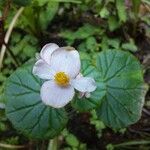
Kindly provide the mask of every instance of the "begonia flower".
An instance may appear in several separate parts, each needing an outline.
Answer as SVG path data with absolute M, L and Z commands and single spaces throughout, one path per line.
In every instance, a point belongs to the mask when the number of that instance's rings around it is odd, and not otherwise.
M 53 43 L 49 43 L 44 46 L 41 51 L 39 55 L 39 57 L 37 61 L 33 67 L 33 74 L 38 76 L 40 78 L 45 80 L 45 81 L 42 86 L 40 91 L 40 95 L 42 100 L 45 104 L 55 108 L 58 108 L 63 107 L 70 102 L 73 98 L 75 94 L 75 89 L 80 92 L 85 93 L 93 92 L 96 88 L 96 84 L 93 78 L 89 77 L 78 76 L 80 73 L 81 66 L 80 57 L 78 51 L 76 50 L 72 47 L 60 47 L 57 45 Z

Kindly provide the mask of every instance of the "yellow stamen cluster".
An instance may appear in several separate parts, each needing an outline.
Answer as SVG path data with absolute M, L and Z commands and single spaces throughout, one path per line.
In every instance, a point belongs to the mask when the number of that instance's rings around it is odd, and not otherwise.
M 59 85 L 62 86 L 67 86 L 69 83 L 70 79 L 68 75 L 67 75 L 63 72 L 60 72 L 56 73 L 56 75 L 54 77 L 55 82 Z

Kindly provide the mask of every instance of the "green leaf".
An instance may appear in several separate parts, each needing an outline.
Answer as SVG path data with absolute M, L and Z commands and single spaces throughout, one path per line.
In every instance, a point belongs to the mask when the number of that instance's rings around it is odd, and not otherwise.
M 125 4 L 125 0 L 116 0 L 116 6 L 119 18 L 121 22 L 125 22 L 127 20 L 127 16 Z
M 120 41 L 121 40 L 117 38 L 111 39 L 109 37 L 108 41 L 107 41 L 109 46 L 111 46 L 111 48 L 119 49 Z
M 133 11 L 136 18 L 138 17 L 139 10 L 140 8 L 141 0 L 132 0 L 133 6 Z
M 123 43 L 121 47 L 126 50 L 128 50 L 132 52 L 136 52 L 138 49 L 136 45 L 135 44 L 134 39 L 130 38 L 128 43 Z
M 117 50 L 109 50 L 101 52 L 97 58 L 97 67 L 99 70 L 99 79 L 103 80 L 103 84 L 104 84 L 106 88 L 105 91 L 105 95 L 102 100 L 100 106 L 97 110 L 98 119 L 99 117 L 106 125 L 115 129 L 117 129 L 122 128 L 134 123 L 138 120 L 140 119 L 143 105 L 144 103 L 144 95 L 145 97 L 147 87 L 145 85 L 143 80 L 143 76 L 140 64 L 135 57 L 130 54 L 130 53 Z
M 70 135 L 67 135 L 66 140 L 67 144 L 73 147 L 78 147 L 79 143 L 78 139 L 72 134 L 68 134 Z
M 56 14 L 58 10 L 59 3 L 57 2 L 51 2 L 51 1 L 44 7 L 42 7 L 42 10 L 39 15 L 39 19 L 40 25 L 43 31 L 44 30 L 48 27 L 48 25 L 52 19 L 53 19 Z
M 105 7 L 101 9 L 103 10 L 100 11 L 100 14 L 101 18 L 107 18 L 109 16 L 109 12 L 107 8 Z
M 98 75 L 98 73 L 96 69 L 91 63 L 89 60 L 82 60 L 82 68 L 81 66 L 82 70 L 81 73 L 84 75 L 82 76 L 93 77 L 97 82 L 97 89 L 93 92 L 91 94 L 90 98 L 82 97 L 84 98 L 79 98 L 79 94 L 78 96 L 77 94 L 75 98 L 73 102 L 72 100 L 72 106 L 76 109 L 82 112 L 85 111 L 86 111 L 90 110 L 99 106 L 102 99 L 105 95 L 105 90 L 106 88 L 102 81 L 99 80 L 97 81 Z
M 28 35 L 22 36 L 22 39 L 19 35 L 18 37 L 19 34 L 17 33 L 12 36 L 15 37 L 11 40 L 12 44 L 12 47 L 10 47 L 14 50 L 14 54 L 17 55 L 19 55 L 21 59 L 22 58 L 23 59 L 24 57 L 28 57 L 30 58 L 35 56 L 36 51 L 38 47 L 37 48 L 38 43 L 37 45 L 38 41 L 37 40 L 34 36 Z
M 86 42 L 82 42 L 82 44 L 81 42 L 77 48 L 80 53 L 84 53 L 85 56 L 86 54 L 89 58 L 89 56 L 86 52 L 87 50 L 86 45 L 87 47 Z M 83 58 L 81 57 L 80 57 L 81 59 Z
M 75 32 L 74 32 L 67 30 L 61 32 L 60 35 L 62 37 L 68 39 L 72 41 L 76 39 L 85 39 L 97 33 L 99 33 L 103 32 L 101 29 L 95 26 L 93 26 L 89 24 L 85 24 L 85 25 L 81 27 Z
M 136 52 L 138 50 L 136 45 L 133 43 L 123 43 L 122 46 L 123 49 L 128 50 L 134 52 Z
M 96 39 L 92 36 L 90 37 L 88 37 L 86 41 L 86 48 L 91 51 L 94 51 L 96 49 L 97 43 Z
M 0 9 L 0 17 L 2 17 L 2 11 Z
M 6 106 L 6 114 L 9 120 L 12 122 L 13 126 L 27 136 L 32 137 L 30 138 L 41 139 L 52 138 L 58 134 L 59 134 L 62 129 L 63 129 L 67 122 L 67 117 L 66 112 L 62 109 L 55 109 L 51 107 L 44 105 L 41 100 L 40 95 L 40 88 L 42 84 L 42 81 L 40 80 L 32 74 L 32 65 L 26 64 L 23 67 L 18 69 L 11 75 L 6 83 L 6 88 L 5 93 L 7 101 Z
M 20 27 L 27 32 L 32 33 L 35 37 L 35 35 L 39 35 L 42 31 L 47 29 L 48 26 L 52 20 L 55 16 L 58 10 L 59 4 L 58 2 L 54 2 L 47 0 L 42 1 L 38 0 L 39 1 L 35 1 L 32 5 L 25 8 L 22 17 L 20 21 L 19 19 L 18 25 L 20 29 Z
M 109 49 L 108 40 L 109 40 L 107 36 L 104 35 L 102 38 L 101 44 L 101 48 L 102 50 L 106 50 Z
M 109 29 L 110 31 L 114 31 L 116 29 L 120 26 L 120 24 L 116 18 L 115 16 L 109 16 L 108 21 Z
M 113 145 L 112 144 L 108 144 L 106 147 L 107 150 L 114 150 L 115 149 Z
M 14 0 L 12 1 L 18 5 L 25 6 L 30 4 L 31 2 L 31 0 Z
M 35 0 L 37 1 L 39 6 L 42 6 L 46 4 L 46 2 L 47 4 L 49 0 Z

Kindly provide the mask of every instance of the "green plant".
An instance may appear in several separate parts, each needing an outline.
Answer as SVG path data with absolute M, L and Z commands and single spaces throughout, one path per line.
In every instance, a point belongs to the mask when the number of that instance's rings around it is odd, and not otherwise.
M 13 52 L 20 65 L 18 68 L 6 49 L 6 55 L 3 60 L 0 75 L 0 132 L 5 134 L 5 131 L 10 130 L 17 129 L 17 133 L 8 139 L 5 143 L 12 144 L 19 144 L 20 140 L 20 133 L 31 139 L 38 139 L 40 141 L 54 138 L 54 143 L 58 142 L 55 137 L 57 138 L 61 132 L 66 126 L 71 117 L 70 111 L 68 111 L 68 106 L 74 112 L 87 112 L 93 114 L 89 121 L 96 129 L 98 138 L 103 137 L 103 130 L 107 130 L 107 126 L 115 131 L 119 131 L 124 135 L 124 129 L 130 125 L 136 123 L 141 117 L 145 97 L 148 87 L 144 80 L 144 71 L 147 73 L 147 67 L 143 72 L 141 64 L 134 55 L 138 56 L 141 48 L 139 43 L 149 38 L 149 14 L 145 15 L 141 14 L 141 5 L 149 6 L 148 0 L 132 0 L 130 6 L 126 1 L 114 0 L 81 0 L 31 0 L 22 1 L 18 0 L 13 0 L 13 4 L 5 21 L 5 30 L 9 29 L 12 19 L 15 15 L 19 7 L 23 8 L 22 14 L 12 29 L 14 29 L 8 42 L 9 50 Z M 76 93 L 69 105 L 58 109 L 44 104 L 40 95 L 40 91 L 42 86 L 45 81 L 34 75 L 32 71 L 34 65 L 37 60 L 34 59 L 36 53 L 36 59 L 40 59 L 38 52 L 43 45 L 50 41 L 60 43 L 60 45 L 66 45 L 75 47 L 79 52 L 81 60 L 81 71 L 82 75 L 95 80 L 97 86 L 96 90 L 90 93 Z M 76 136 L 67 131 L 67 135 L 62 134 L 66 145 L 65 149 L 86 149 L 87 145 L 80 142 Z M 106 149 L 113 149 L 126 146 L 126 143 L 118 144 L 108 144 Z M 5 2 L 0 1 L 0 10 L 5 6 Z M 13 127 L 9 127 L 9 121 L 12 123 Z M 135 144 L 129 141 L 129 145 Z M 69 47 L 68 50 L 73 49 Z M 140 58 L 141 62 L 144 60 Z M 4 114 L 6 110 L 6 117 Z

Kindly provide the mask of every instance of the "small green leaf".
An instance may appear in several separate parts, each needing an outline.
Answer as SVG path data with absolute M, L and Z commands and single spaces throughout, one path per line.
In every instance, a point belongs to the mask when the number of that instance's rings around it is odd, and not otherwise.
M 50 2 L 44 7 L 43 5 L 42 10 L 39 15 L 39 19 L 40 25 L 43 31 L 44 30 L 45 30 L 50 22 L 54 17 L 56 14 L 58 10 L 59 3 L 57 2 Z
M 122 48 L 126 50 L 133 51 L 131 52 L 136 52 L 137 50 L 137 46 L 135 44 L 131 43 L 124 43 L 123 45 L 122 43 Z
M 105 91 L 105 95 L 101 101 L 101 105 L 100 106 L 97 110 L 97 114 L 100 119 L 101 120 L 108 126 L 113 128 L 116 129 L 122 128 L 134 123 L 138 120 L 140 119 L 145 96 L 147 88 L 144 83 L 143 78 L 143 76 L 140 64 L 130 53 L 117 50 L 109 50 L 101 52 L 97 58 L 97 67 L 99 70 L 99 79 L 103 80 L 103 84 L 104 84 L 106 88 Z
M 102 39 L 101 44 L 101 48 L 102 50 L 106 50 L 109 49 L 108 40 L 109 40 L 107 36 L 103 36 Z
M 109 16 L 108 21 L 109 29 L 110 31 L 114 31 L 116 29 L 120 26 L 120 24 L 116 18 L 115 16 Z
M 67 135 L 66 140 L 67 144 L 74 147 L 78 147 L 79 143 L 78 139 L 72 134 L 68 134 L 70 135 Z
M 127 14 L 125 4 L 125 0 L 116 0 L 116 6 L 118 13 L 119 18 L 121 22 L 125 22 L 127 19 Z
M 122 46 L 123 49 L 128 50 L 132 52 L 136 52 L 138 49 L 133 40 L 134 39 L 130 39 L 128 43 L 123 43 Z
M 47 4 L 49 0 L 35 0 L 37 1 L 39 6 L 42 6 L 46 4 L 46 2 Z
M 116 38 L 112 39 L 108 39 L 108 41 L 107 41 L 109 46 L 111 46 L 111 48 L 119 49 L 120 41 L 120 39 Z
M 90 37 L 88 37 L 86 41 L 86 48 L 91 51 L 94 51 L 96 49 L 97 43 L 96 39 L 92 36 Z
M 107 8 L 105 7 L 101 9 L 103 10 L 100 11 L 100 14 L 101 18 L 107 18 L 109 16 L 109 12 Z
M 61 32 L 60 35 L 62 37 L 70 40 L 73 41 L 76 39 L 85 39 L 97 33 L 99 33 L 103 32 L 101 29 L 95 26 L 93 26 L 89 24 L 85 24 L 85 25 L 81 27 L 75 32 L 74 32 L 67 30 Z
M 114 150 L 115 149 L 113 145 L 112 144 L 108 144 L 106 147 L 106 150 Z
M 83 39 L 87 38 L 92 35 L 98 32 L 98 29 L 96 27 L 89 24 L 85 24 L 85 25 L 79 28 L 74 34 L 75 38 L 78 39 Z
M 2 11 L 0 9 L 0 17 L 2 17 Z
M 30 137 L 37 139 L 41 139 L 52 138 L 58 134 L 59 134 L 62 129 L 63 129 L 67 122 L 67 117 L 66 112 L 62 109 L 55 109 L 51 107 L 44 105 L 41 100 L 40 95 L 40 88 L 42 84 L 42 81 L 40 80 L 32 74 L 32 66 L 34 65 L 25 64 L 23 67 L 18 69 L 11 75 L 6 83 L 6 89 L 5 94 L 7 99 L 6 108 L 6 114 L 9 120 L 12 122 L 13 126 L 24 134 Z
M 133 11 L 136 18 L 138 17 L 138 15 L 140 8 L 141 0 L 132 0 L 133 6 Z

